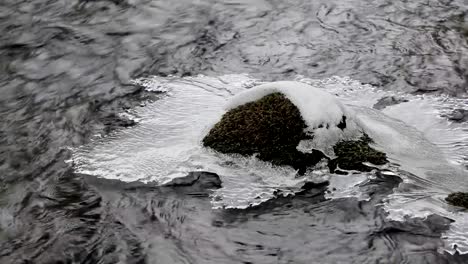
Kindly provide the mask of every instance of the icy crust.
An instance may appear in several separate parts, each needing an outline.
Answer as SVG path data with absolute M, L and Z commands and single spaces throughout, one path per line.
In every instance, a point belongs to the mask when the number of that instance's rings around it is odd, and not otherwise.
M 288 99 L 298 108 L 307 127 L 305 132 L 313 136 L 313 140 L 305 140 L 301 141 L 297 148 L 300 152 L 309 153 L 314 149 L 321 151 L 330 158 L 336 158 L 332 148 L 336 143 L 342 140 L 349 140 L 358 139 L 363 133 L 362 129 L 358 126 L 355 120 L 353 111 L 345 107 L 337 98 L 321 89 L 300 82 L 292 81 L 280 81 L 260 85 L 240 93 L 236 95 L 227 102 L 226 111 L 227 111 L 250 102 L 256 101 L 272 93 L 281 93 Z
M 244 104 L 258 100 L 267 95 L 278 92 L 286 96 L 292 103 L 298 107 L 305 122 L 309 128 L 314 129 L 321 125 L 336 126 L 341 122 L 343 116 L 347 116 L 347 112 L 345 106 L 338 101 L 334 96 L 324 91 L 309 85 L 303 83 L 292 81 L 280 81 L 260 85 L 235 95 L 227 104 L 226 110 L 232 109 Z
M 164 182 L 183 176 L 192 171 L 209 171 L 217 173 L 223 181 L 223 188 L 214 191 L 212 203 L 214 208 L 246 208 L 266 201 L 275 196 L 273 192 L 279 190 L 286 195 L 293 195 L 305 181 L 319 182 L 330 181 L 327 198 L 355 197 L 365 201 L 369 195 L 359 184 L 374 177 L 372 172 L 355 174 L 351 177 L 331 174 L 325 165 L 313 168 L 303 177 L 297 178 L 295 169 L 288 167 L 279 167 L 255 158 L 221 154 L 201 147 L 198 143 L 224 112 L 223 106 L 236 94 L 244 93 L 238 102 L 256 99 L 245 97 L 253 87 L 265 83 L 245 75 L 228 75 L 213 77 L 199 75 L 191 77 L 152 77 L 134 81 L 149 91 L 163 92 L 160 100 L 135 109 L 130 113 L 139 118 L 138 126 L 118 131 L 113 136 L 95 139 L 89 144 L 74 150 L 72 161 L 77 172 L 125 181 Z M 457 108 L 468 109 L 468 98 L 454 98 L 437 95 L 414 95 L 384 90 L 344 77 L 316 80 L 298 76 L 296 80 L 320 89 L 325 93 L 335 94 L 346 107 L 344 111 L 349 120 L 353 119 L 376 143 L 371 146 L 386 153 L 390 159 L 389 169 L 404 181 L 382 204 L 392 221 L 404 221 L 408 218 L 423 217 L 436 214 L 455 220 L 443 236 L 444 242 L 440 249 L 454 254 L 453 245 L 457 245 L 458 253 L 468 253 L 468 214 L 447 204 L 444 199 L 450 191 L 467 191 L 468 145 L 468 123 L 454 123 L 442 117 Z M 384 96 L 393 96 L 409 100 L 380 110 L 369 109 Z M 445 157 L 452 163 L 446 165 Z M 347 130 L 352 126 L 347 122 Z

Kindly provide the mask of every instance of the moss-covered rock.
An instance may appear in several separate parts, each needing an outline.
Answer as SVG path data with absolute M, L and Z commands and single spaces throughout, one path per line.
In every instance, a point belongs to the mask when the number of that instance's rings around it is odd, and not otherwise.
M 449 204 L 456 206 L 463 207 L 468 209 L 468 193 L 459 192 L 455 192 L 448 195 L 445 199 Z
M 349 170 L 369 171 L 373 169 L 365 165 L 362 163 L 368 162 L 377 165 L 382 165 L 387 163 L 388 161 L 385 153 L 376 150 L 369 146 L 370 143 L 372 143 L 372 139 L 365 133 L 359 140 L 353 141 L 341 141 L 336 144 L 333 148 L 337 158 L 330 161 L 329 164 L 330 170 L 333 171 L 338 167 L 342 169 Z
M 221 120 L 215 125 L 203 140 L 204 146 L 213 148 L 213 149 L 223 153 L 237 153 L 243 155 L 249 155 L 258 154 L 259 159 L 270 162 L 276 165 L 290 165 L 301 172 L 305 172 L 306 167 L 313 165 L 325 157 L 321 152 L 305 153 L 300 152 L 296 148 L 301 140 L 311 138 L 303 131 L 307 127 L 301 116 L 299 109 L 288 99 L 283 95 L 279 93 L 272 93 L 256 101 L 239 106 L 225 113 Z
M 307 168 L 316 164 L 323 158 L 327 158 L 322 152 L 315 150 L 311 153 L 304 153 L 297 150 L 297 146 L 301 140 L 311 139 L 311 136 L 304 132 L 307 127 L 298 108 L 288 99 L 280 93 L 272 93 L 256 101 L 239 106 L 225 113 L 221 119 L 211 130 L 203 140 L 203 145 L 211 148 L 222 153 L 235 153 L 247 156 L 258 154 L 258 158 L 276 165 L 289 165 L 298 170 L 301 174 L 305 172 Z M 371 169 L 362 162 L 368 162 L 379 165 L 387 162 L 386 155 L 368 146 L 373 141 L 365 134 L 359 141 L 341 141 L 334 146 L 334 151 L 337 157 L 329 162 L 329 167 L 332 172 L 338 167 L 342 169 L 366 171 Z M 346 117 L 344 116 L 338 127 L 342 129 L 346 129 Z

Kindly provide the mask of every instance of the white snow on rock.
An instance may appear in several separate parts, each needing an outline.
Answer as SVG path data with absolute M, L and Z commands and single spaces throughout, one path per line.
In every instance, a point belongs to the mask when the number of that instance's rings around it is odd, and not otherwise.
M 323 90 L 300 82 L 290 81 L 281 81 L 263 84 L 242 92 L 234 96 L 227 104 L 226 111 L 244 104 L 258 100 L 267 95 L 278 92 L 283 94 L 287 98 L 298 108 L 307 127 L 306 131 L 314 136 L 313 140 L 304 140 L 299 144 L 298 149 L 303 152 L 311 152 L 313 148 L 319 150 L 329 156 L 334 158 L 333 147 L 338 141 L 348 139 L 355 139 L 362 135 L 362 131 L 355 120 L 353 112 L 347 108 L 333 95 Z M 346 128 L 342 129 L 338 127 L 344 116 L 346 117 Z
M 346 115 L 346 108 L 335 97 L 325 91 L 300 82 L 290 81 L 280 81 L 260 85 L 240 93 L 233 97 L 227 105 L 227 110 L 231 109 L 249 102 L 255 101 L 269 94 L 278 92 L 283 94 L 294 104 L 298 107 L 306 124 L 311 128 L 315 128 L 321 125 L 327 124 L 337 126 L 340 122 L 343 115 Z

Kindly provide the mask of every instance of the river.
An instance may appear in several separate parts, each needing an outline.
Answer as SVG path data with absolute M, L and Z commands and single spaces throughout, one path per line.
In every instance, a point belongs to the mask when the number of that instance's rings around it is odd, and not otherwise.
M 467 191 L 468 123 L 449 119 L 454 109 L 467 109 L 468 36 L 467 5 L 465 1 L 432 0 L 424 1 L 338 1 L 184 0 L 176 1 L 140 0 L 30 0 L 24 1 L 2 0 L 0 7 L 0 263 L 468 263 L 467 217 L 465 212 L 447 205 L 442 198 L 450 191 Z M 222 113 L 222 106 L 231 96 L 256 84 L 276 80 L 298 80 L 327 90 L 355 109 L 375 128 L 377 120 L 398 132 L 396 140 L 389 142 L 391 130 L 385 129 L 381 141 L 397 166 L 378 172 L 347 177 L 317 172 L 311 179 L 327 179 L 330 183 L 305 183 L 307 179 L 293 177 L 289 168 L 275 168 L 254 159 L 221 156 L 201 148 L 197 141 L 208 125 Z M 394 96 L 407 101 L 378 110 L 368 110 L 384 96 Z M 188 174 L 199 180 L 180 183 L 170 181 Z M 405 142 L 405 149 L 393 147 L 396 142 Z

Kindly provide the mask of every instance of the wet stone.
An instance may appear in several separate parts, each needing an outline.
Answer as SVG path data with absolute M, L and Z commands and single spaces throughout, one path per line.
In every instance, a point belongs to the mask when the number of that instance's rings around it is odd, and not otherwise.
M 329 167 L 331 171 L 335 171 L 337 167 L 343 169 L 347 170 L 370 171 L 372 170 L 372 168 L 363 164 L 367 162 L 371 163 L 375 165 L 385 165 L 388 161 L 385 153 L 376 150 L 368 145 L 374 142 L 372 140 L 368 135 L 364 134 L 359 140 L 353 141 L 343 141 L 339 142 L 333 147 L 335 154 L 337 158 L 330 161 L 329 163 Z
M 189 186 L 193 188 L 208 189 L 212 188 L 215 189 L 222 187 L 222 182 L 220 178 L 217 174 L 208 172 L 190 172 L 187 176 L 183 177 L 176 178 L 163 186 L 168 187 L 178 187 Z
M 447 116 L 449 120 L 455 121 L 458 122 L 464 122 L 468 121 L 468 110 L 466 109 L 455 109 L 451 114 Z
M 448 195 L 445 199 L 449 204 L 456 206 L 463 207 L 467 209 L 468 209 L 468 192 L 456 192 Z
M 313 135 L 309 135 L 304 132 L 307 127 L 298 108 L 281 93 L 272 93 L 256 101 L 244 104 L 228 111 L 212 129 L 203 140 L 203 145 L 225 154 L 235 153 L 247 156 L 256 155 L 259 159 L 279 166 L 288 165 L 297 170 L 299 174 L 304 174 L 308 168 L 313 166 L 323 159 L 328 159 L 330 171 L 334 171 L 338 168 L 348 170 L 370 171 L 372 169 L 362 163 L 368 162 L 377 165 L 384 165 L 387 161 L 385 154 L 370 147 L 372 140 L 365 134 L 359 140 L 338 142 L 334 147 L 334 151 L 337 156 L 336 159 L 331 160 L 320 151 L 314 150 L 310 153 L 304 153 L 297 150 L 297 146 L 301 140 L 313 139 Z M 344 115 L 338 127 L 342 130 L 346 128 L 346 118 Z
M 388 106 L 399 104 L 404 102 L 408 102 L 408 100 L 406 99 L 393 96 L 386 96 L 380 99 L 379 99 L 377 103 L 373 105 L 373 108 L 376 109 L 381 110 Z
M 216 125 L 211 130 L 203 140 L 203 145 L 211 148 L 222 153 L 235 153 L 247 156 L 258 154 L 258 158 L 264 161 L 268 161 L 275 165 L 289 165 L 303 173 L 305 172 L 306 168 L 319 162 L 325 155 L 319 151 L 315 151 L 311 153 L 302 153 L 296 149 L 299 142 L 311 138 L 303 131 L 307 127 L 301 116 L 299 109 L 288 99 L 279 93 L 273 93 L 262 98 L 256 101 L 245 104 L 228 111 Z

